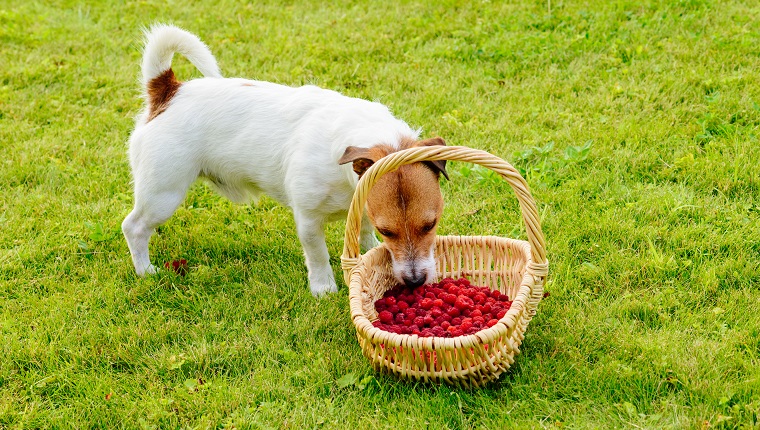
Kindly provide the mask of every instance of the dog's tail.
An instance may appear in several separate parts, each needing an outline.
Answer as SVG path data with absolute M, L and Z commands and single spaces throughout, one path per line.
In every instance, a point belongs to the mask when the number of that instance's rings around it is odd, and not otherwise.
M 145 45 L 142 64 L 142 73 L 143 85 L 147 86 L 151 81 L 171 68 L 172 59 L 175 52 L 181 53 L 206 77 L 222 77 L 215 59 L 206 45 L 196 36 L 186 31 L 174 26 L 162 24 L 157 24 L 145 32 Z

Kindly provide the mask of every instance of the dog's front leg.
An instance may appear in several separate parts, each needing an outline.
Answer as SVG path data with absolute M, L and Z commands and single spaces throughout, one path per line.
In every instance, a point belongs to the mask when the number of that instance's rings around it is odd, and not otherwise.
M 324 219 L 319 217 L 293 210 L 298 236 L 304 251 L 311 293 L 316 297 L 332 292 L 337 292 L 337 287 L 334 276 L 329 261 L 329 255 L 325 240 L 324 229 Z
M 365 213 L 362 218 L 362 222 L 360 232 L 360 244 L 364 251 L 367 251 L 379 245 L 380 243 L 376 237 L 373 224 L 370 222 L 369 218 Z

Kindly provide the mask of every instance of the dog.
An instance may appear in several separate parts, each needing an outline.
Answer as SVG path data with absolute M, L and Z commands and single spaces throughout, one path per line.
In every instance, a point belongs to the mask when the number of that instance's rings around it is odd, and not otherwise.
M 158 269 L 150 262 L 148 245 L 155 228 L 167 221 L 183 201 L 190 186 L 200 177 L 220 194 L 237 203 L 249 203 L 266 194 L 292 210 L 299 239 L 305 255 L 310 291 L 315 297 L 337 290 L 323 231 L 324 223 L 345 217 L 359 178 L 375 161 L 395 151 L 416 146 L 446 145 L 441 138 L 419 139 L 420 132 L 393 116 L 387 107 L 379 103 L 345 96 L 333 91 L 310 85 L 296 87 L 239 78 L 223 78 L 209 48 L 196 36 L 175 26 L 157 25 L 145 32 L 142 72 L 145 105 L 130 136 L 128 153 L 134 185 L 134 208 L 123 221 L 122 227 L 138 277 L 155 273 Z M 436 273 L 433 249 L 438 222 L 444 206 L 438 177 L 447 176 L 445 160 L 406 165 L 381 177 L 369 194 L 360 234 L 360 245 L 367 250 L 379 244 L 372 228 L 376 227 L 391 255 L 394 276 L 400 283 L 414 287 L 433 281 Z M 174 53 L 182 53 L 205 77 L 184 82 L 178 81 L 171 68 Z

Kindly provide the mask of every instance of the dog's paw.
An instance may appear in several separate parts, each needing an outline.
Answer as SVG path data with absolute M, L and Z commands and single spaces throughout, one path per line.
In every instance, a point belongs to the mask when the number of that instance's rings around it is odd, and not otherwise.
M 338 291 L 337 285 L 334 279 L 330 279 L 326 282 L 320 282 L 318 283 L 314 282 L 310 282 L 310 290 L 313 296 L 318 298 L 327 295 L 325 294 L 333 293 Z
M 143 277 L 156 274 L 159 270 L 155 265 L 149 264 L 148 266 L 141 268 L 136 268 L 136 272 L 139 277 Z

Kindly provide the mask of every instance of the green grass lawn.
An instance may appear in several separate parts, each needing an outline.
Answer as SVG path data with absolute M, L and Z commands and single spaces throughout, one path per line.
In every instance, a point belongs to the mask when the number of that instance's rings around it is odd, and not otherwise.
M 760 8 L 754 0 L 581 1 L 268 1 L 247 5 L 234 2 L 150 1 L 86 2 L 0 0 L 0 428 L 421 428 L 757 428 L 760 424 L 760 31 Z M 120 225 L 132 202 L 126 142 L 141 104 L 138 82 L 142 28 L 158 21 L 175 23 L 199 35 L 216 55 L 223 74 L 297 85 L 312 83 L 353 96 L 381 101 L 427 137 L 441 135 L 450 144 L 485 149 L 513 163 L 526 177 L 539 208 L 550 260 L 549 297 L 541 303 L 513 367 L 487 388 L 470 390 L 402 381 L 373 371 L 356 343 L 340 269 L 343 223 L 330 224 L 327 241 L 341 292 L 316 301 L 309 293 L 305 268 L 290 211 L 267 199 L 255 206 L 235 206 L 199 184 L 150 244 L 154 263 L 187 258 L 191 271 L 185 278 L 165 273 L 144 280 L 135 277 Z M 447 204 L 440 234 L 524 236 L 517 202 L 507 184 L 487 171 L 460 163 L 450 163 L 451 181 L 442 185 Z M 186 60 L 177 57 L 174 70 L 185 81 L 199 75 Z

